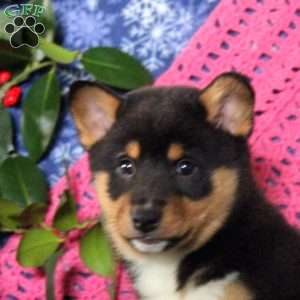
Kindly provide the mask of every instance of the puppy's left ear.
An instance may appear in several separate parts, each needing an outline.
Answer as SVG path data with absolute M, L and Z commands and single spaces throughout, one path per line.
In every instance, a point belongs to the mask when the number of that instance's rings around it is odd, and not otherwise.
M 226 73 L 219 76 L 201 92 L 200 101 L 205 107 L 207 112 L 207 121 L 213 124 L 215 127 L 220 128 L 229 133 L 235 136 L 242 136 L 247 137 L 251 132 L 253 125 L 254 92 L 249 82 L 248 78 L 236 73 Z
M 95 83 L 83 81 L 79 81 L 72 85 L 70 93 L 70 110 L 71 112 L 80 136 L 80 140 L 84 147 L 88 149 L 95 143 L 103 138 L 116 120 L 117 111 L 121 103 L 119 98 L 110 90 Z

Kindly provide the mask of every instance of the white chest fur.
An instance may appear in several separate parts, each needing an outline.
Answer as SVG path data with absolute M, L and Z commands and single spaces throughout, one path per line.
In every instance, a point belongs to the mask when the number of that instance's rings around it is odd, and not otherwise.
M 175 260 L 170 257 L 166 259 L 153 258 L 136 265 L 134 270 L 137 272 L 137 277 L 135 283 L 135 285 L 141 296 L 141 300 L 222 300 L 224 296 L 225 286 L 235 281 L 238 277 L 238 273 L 230 273 L 221 279 L 209 282 L 201 286 L 194 286 L 193 282 L 188 283 L 184 291 L 176 291 L 177 286 L 176 275 L 178 264 Z

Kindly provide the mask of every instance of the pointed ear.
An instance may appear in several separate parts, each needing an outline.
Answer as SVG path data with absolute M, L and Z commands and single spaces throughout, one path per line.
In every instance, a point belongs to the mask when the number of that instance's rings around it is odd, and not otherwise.
M 96 142 L 105 136 L 107 132 L 112 126 L 116 119 L 116 114 L 121 102 L 119 98 L 111 91 L 107 88 L 102 87 L 96 83 L 81 81 L 79 81 L 72 85 L 70 93 L 70 110 L 79 133 L 80 140 L 84 147 L 88 149 Z
M 205 107 L 207 111 L 207 120 L 215 126 L 224 130 L 236 136 L 248 136 L 251 132 L 253 124 L 254 91 L 250 85 L 248 78 L 236 73 L 224 73 L 216 78 L 212 83 L 201 92 L 200 101 Z

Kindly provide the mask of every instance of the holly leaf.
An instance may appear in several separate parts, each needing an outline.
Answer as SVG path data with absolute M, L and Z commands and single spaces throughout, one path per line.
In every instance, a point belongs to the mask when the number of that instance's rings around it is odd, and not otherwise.
M 87 71 L 94 75 L 96 79 L 106 84 L 117 87 L 130 90 L 141 86 L 151 84 L 152 80 L 151 74 L 147 71 L 143 65 L 131 56 L 115 48 L 103 47 L 89 49 L 83 53 L 81 61 Z
M 102 226 L 98 223 L 93 227 L 89 230 L 86 233 L 80 240 L 80 256 L 85 265 L 92 271 L 100 275 L 105 276 L 111 276 L 114 274 L 115 266 L 115 262 L 112 249 L 110 243 L 107 238 L 103 230 Z
M 51 230 L 39 228 L 39 229 L 35 228 L 27 231 L 23 236 L 20 242 L 17 253 L 17 259 L 20 264 L 25 267 L 38 267 L 42 266 L 57 249 L 63 240 L 54 234 Z
M 74 200 L 68 191 L 66 191 L 63 195 L 61 204 L 62 203 L 55 216 L 54 220 L 54 224 L 53 224 L 55 228 L 61 231 L 67 231 L 77 227 L 78 224 L 76 214 L 76 205 Z
M 47 205 L 44 203 L 34 203 L 29 206 L 19 215 L 17 219 L 18 219 L 22 227 L 22 228 L 26 228 L 32 226 L 41 224 L 44 220 L 45 215 L 47 210 Z
M 5 200 L 0 198 L 0 229 L 7 231 L 9 230 L 13 231 L 17 229 L 22 229 L 27 228 L 31 226 L 41 224 L 44 220 L 45 215 L 47 208 L 46 204 L 39 203 L 35 203 L 24 209 L 14 202 Z
M 17 203 L 0 198 L 0 217 L 17 216 L 21 214 L 24 209 Z
M 0 108 L 0 163 L 5 159 L 7 158 L 9 152 L 13 150 L 14 149 L 13 142 L 12 125 L 10 116 L 7 110 Z
M 60 102 L 59 87 L 55 72 L 55 68 L 52 68 L 51 71 L 44 75 L 33 84 L 24 101 L 23 109 L 23 113 L 21 125 L 21 130 L 25 146 L 27 149 L 32 159 L 36 161 L 40 159 L 44 152 L 46 151 L 54 132 L 55 127 L 57 122 L 60 108 Z
M 34 203 L 46 203 L 48 196 L 48 191 L 47 184 L 44 177 L 42 173 L 39 169 L 31 159 L 24 157 L 19 156 L 15 157 L 11 157 L 4 160 L 0 167 L 0 186 L 1 194 L 2 198 L 13 202 L 23 208 L 27 207 Z
M 15 217 L 11 216 L 5 216 L 1 215 L 0 218 L 0 231 L 7 231 L 14 232 L 16 230 L 21 228 L 21 224 L 20 223 Z

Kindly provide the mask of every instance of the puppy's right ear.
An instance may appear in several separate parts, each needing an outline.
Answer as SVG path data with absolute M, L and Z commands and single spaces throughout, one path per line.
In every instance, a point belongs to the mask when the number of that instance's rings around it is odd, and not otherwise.
M 95 143 L 104 137 L 107 132 L 112 126 L 116 120 L 117 111 L 121 103 L 119 98 L 111 91 L 108 88 L 102 87 L 96 83 L 82 81 L 78 81 L 71 86 L 70 95 L 70 109 L 76 126 L 79 132 L 80 140 L 84 147 L 88 149 Z

